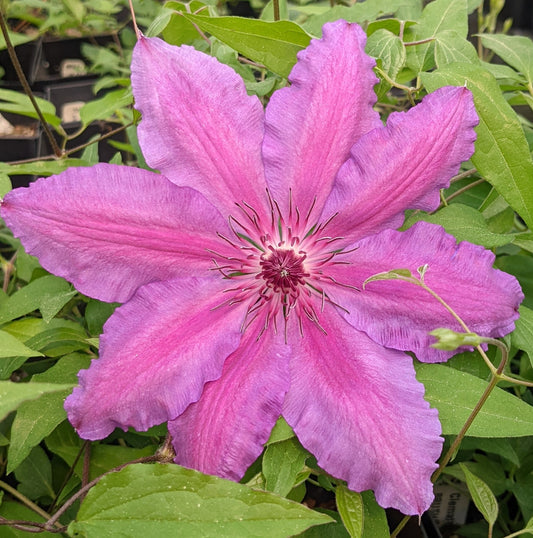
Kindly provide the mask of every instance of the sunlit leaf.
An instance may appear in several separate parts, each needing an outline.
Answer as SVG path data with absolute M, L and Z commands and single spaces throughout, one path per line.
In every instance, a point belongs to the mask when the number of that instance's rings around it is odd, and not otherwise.
M 476 129 L 477 135 L 476 150 L 471 160 L 481 175 L 498 190 L 505 199 L 522 217 L 529 227 L 533 229 L 533 189 L 531 189 L 531 177 L 533 177 L 533 165 L 529 148 L 520 123 L 515 113 L 505 100 L 494 77 L 482 67 L 464 63 L 452 63 L 432 73 L 425 73 L 421 75 L 424 84 L 430 92 L 445 85 L 466 86 L 472 91 L 477 112 L 481 122 Z
M 458 434 L 487 386 L 487 382 L 470 374 L 443 365 L 414 363 L 417 373 L 417 379 L 424 384 L 426 390 L 425 397 L 432 406 L 438 409 L 443 432 L 446 435 Z M 510 393 L 496 387 L 487 400 L 466 435 L 477 437 L 520 437 L 533 435 L 533 407 Z
M 363 499 L 360 493 L 354 492 L 350 490 L 342 484 L 339 484 L 336 489 L 336 505 L 345 526 L 349 533 L 351 538 L 358 538 L 362 537 L 364 516 L 364 506 Z
M 275 493 L 281 496 L 286 496 L 296 484 L 296 480 L 299 474 L 302 470 L 306 459 L 309 455 L 307 451 L 301 446 L 295 436 L 286 440 L 269 444 L 263 457 L 262 464 L 263 475 L 265 476 L 266 484 L 266 489 Z
M 331 518 L 301 505 L 267 492 L 253 490 L 246 486 L 173 465 L 137 465 L 128 466 L 120 472 L 107 475 L 90 491 L 81 506 L 75 521 L 69 527 L 69 536 L 85 536 L 89 538 L 113 538 L 117 536 L 157 536 L 161 538 L 173 538 L 180 536 L 215 538 L 243 536 L 269 537 L 294 535 L 310 526 L 331 522 Z
M 16 410 L 23 402 L 38 398 L 44 394 L 62 391 L 70 389 L 75 385 L 71 384 L 34 383 L 16 383 L 9 381 L 0 381 L 0 420 L 4 418 L 9 412 Z
M 35 350 L 28 347 L 15 337 L 7 332 L 0 330 L 0 358 L 13 357 L 23 357 L 42 356 L 42 354 Z
M 273 22 L 235 17 L 225 17 L 211 18 L 183 13 L 183 17 L 195 23 L 198 27 L 216 37 L 248 58 L 263 65 L 272 71 L 282 76 L 287 77 L 296 61 L 296 53 L 307 47 L 310 41 L 310 36 L 299 26 L 295 23 L 290 21 L 281 21 Z
M 493 51 L 503 60 L 525 76 L 531 86 L 533 83 L 533 42 L 530 37 L 522 36 L 513 36 L 501 34 L 485 34 L 480 36 L 483 46 Z
M 70 393 L 70 388 L 62 391 L 44 394 L 37 399 L 25 402 L 19 407 L 11 428 L 11 441 L 8 453 L 8 459 L 7 474 L 18 467 L 30 453 L 33 447 L 37 445 L 48 435 L 53 431 L 56 426 L 66 419 L 66 413 L 63 407 L 66 396 Z M 66 383 L 77 384 L 77 374 L 80 369 L 89 367 L 90 357 L 79 354 L 74 354 L 63 359 L 44 373 L 35 375 L 30 383 L 41 382 Z
M 513 345 L 525 351 L 528 355 L 533 368 L 533 310 L 530 309 L 522 305 L 519 310 L 520 318 L 515 322 L 516 328 L 511 337 Z
M 485 482 L 471 472 L 465 465 L 460 463 L 460 466 L 465 476 L 467 485 L 475 505 L 489 524 L 491 528 L 494 524 L 498 515 L 498 504 L 495 496 Z
M 461 204 L 455 203 L 443 208 L 434 214 L 428 214 L 421 211 L 414 214 L 408 219 L 407 224 L 409 226 L 416 222 L 421 220 L 443 226 L 447 232 L 455 236 L 458 241 L 464 241 L 464 240 L 490 248 L 501 246 L 511 243 L 514 239 L 514 235 L 508 234 L 500 234 L 492 232 L 489 228 L 482 214 L 474 208 Z

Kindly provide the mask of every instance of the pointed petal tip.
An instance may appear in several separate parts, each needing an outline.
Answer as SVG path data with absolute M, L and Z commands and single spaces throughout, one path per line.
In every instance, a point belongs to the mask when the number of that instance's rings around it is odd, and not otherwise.
M 437 410 L 431 409 L 424 397 L 425 387 L 417 381 L 411 359 L 404 354 L 382 347 L 363 334 L 349 329 L 338 315 L 333 313 L 320 319 L 328 337 L 304 321 L 305 338 L 296 337 L 301 347 L 294 346 L 291 370 L 291 385 L 284 404 L 283 415 L 294 430 L 300 441 L 317 459 L 318 464 L 331 475 L 347 481 L 349 488 L 355 491 L 374 490 L 380 506 L 396 508 L 406 514 L 422 514 L 429 506 L 433 498 L 431 479 L 443 444 Z M 321 360 L 326 355 L 330 360 Z M 308 391 L 312 384 L 313 392 Z
M 224 360 L 238 347 L 241 337 L 240 327 L 243 315 L 239 308 L 227 309 L 214 309 L 220 302 L 220 294 L 225 287 L 224 281 L 214 278 L 202 279 L 185 278 L 153 283 L 141 287 L 131 300 L 118 308 L 105 324 L 100 349 L 100 358 L 93 360 L 88 370 L 79 372 L 79 385 L 64 403 L 69 419 L 83 438 L 98 439 L 105 437 L 117 427 L 124 429 L 131 427 L 143 432 L 150 427 L 176 418 L 193 402 L 198 400 L 206 383 L 220 377 Z

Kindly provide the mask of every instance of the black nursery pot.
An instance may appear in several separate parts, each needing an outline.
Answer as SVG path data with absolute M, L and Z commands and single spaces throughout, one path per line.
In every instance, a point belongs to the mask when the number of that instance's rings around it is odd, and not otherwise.
M 33 85 L 38 76 L 41 65 L 42 53 L 42 39 L 39 38 L 29 42 L 21 44 L 15 47 L 15 52 L 20 63 L 25 76 L 29 84 Z M 15 89 L 19 89 L 23 86 L 20 83 L 17 73 L 6 48 L 0 51 L 0 67 L 4 70 L 4 74 L 0 82 L 2 86 Z
M 3 113 L 2 116 L 6 120 L 14 127 L 14 131 L 8 134 L 0 135 L 0 159 L 6 162 L 10 162 L 34 158 L 39 155 L 41 142 L 40 138 L 41 132 L 39 121 L 35 119 L 10 113 Z M 30 175 L 12 175 L 11 180 L 14 188 L 27 185 L 36 178 Z
M 51 39 L 43 41 L 43 64 L 45 68 L 46 75 L 41 78 L 50 82 L 59 81 L 63 79 L 78 78 L 85 78 L 89 76 L 88 69 L 85 58 L 82 54 L 82 45 L 87 43 L 100 46 L 105 46 L 115 41 L 113 35 L 104 35 L 102 36 L 97 36 L 63 39 Z
M 71 80 L 45 86 L 45 97 L 56 107 L 56 111 L 62 122 L 62 126 L 68 136 L 78 132 L 82 125 L 80 119 L 79 111 L 84 104 L 94 99 L 93 87 L 95 79 L 88 80 Z M 120 123 L 105 121 L 96 121 L 90 125 L 78 136 L 68 141 L 64 149 L 69 150 L 86 143 L 96 136 L 102 136 L 119 127 Z M 108 162 L 118 151 L 109 144 L 110 140 L 125 142 L 125 134 L 121 132 L 108 139 L 101 140 L 98 145 L 99 162 Z M 41 145 L 41 156 L 52 154 L 52 149 L 49 142 L 46 138 Z M 70 155 L 72 157 L 80 157 L 83 149 Z M 60 143 L 59 136 L 54 133 L 56 140 Z

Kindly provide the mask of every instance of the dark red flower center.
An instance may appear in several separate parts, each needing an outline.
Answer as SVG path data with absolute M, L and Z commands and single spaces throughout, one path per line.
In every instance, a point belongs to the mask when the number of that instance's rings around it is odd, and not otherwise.
M 224 292 L 224 299 L 219 306 L 243 304 L 245 310 L 243 331 L 259 317 L 263 319 L 259 327 L 259 336 L 271 325 L 276 332 L 280 320 L 286 327 L 290 316 L 296 318 L 303 335 L 302 318 L 306 317 L 322 330 L 319 318 L 327 302 L 342 309 L 328 294 L 326 290 L 339 286 L 354 288 L 337 281 L 330 273 L 335 265 L 348 263 L 337 258 L 351 251 L 342 247 L 343 238 L 326 235 L 325 230 L 336 215 L 321 223 L 310 221 L 311 209 L 304 218 L 293 204 L 291 196 L 287 215 L 282 214 L 277 203 L 267 196 L 272 210 L 270 216 L 261 215 L 246 203 L 236 204 L 246 218 L 239 220 L 232 216 L 228 220 L 235 237 L 218 236 L 235 249 L 233 255 L 223 255 L 213 251 L 215 267 L 228 282 L 228 287 Z
M 260 267 L 261 265 L 261 275 L 268 287 L 272 288 L 274 292 L 280 292 L 286 294 L 295 294 L 299 285 L 305 285 L 305 278 L 310 276 L 310 273 L 306 272 L 304 265 L 304 261 L 306 257 L 305 253 L 297 254 L 293 249 L 277 249 L 270 246 L 270 252 L 261 256 Z

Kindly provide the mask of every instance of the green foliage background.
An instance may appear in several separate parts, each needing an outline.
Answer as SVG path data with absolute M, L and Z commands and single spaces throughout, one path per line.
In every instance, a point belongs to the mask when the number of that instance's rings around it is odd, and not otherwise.
M 74 537 L 156 536 L 304 536 L 381 538 L 390 534 L 384 510 L 376 504 L 371 492 L 355 493 L 323 473 L 281 419 L 259 460 L 252 466 L 240 485 L 161 462 L 165 462 L 165 425 L 146 432 L 116 432 L 102 442 L 82 442 L 67 421 L 62 402 L 76 383 L 76 375 L 98 352 L 98 339 L 104 323 L 116 307 L 81 296 L 66 281 L 46 273 L 4 226 L 0 230 L 3 287 L 0 293 L 0 485 L 0 536 L 29 536 L 28 529 Z M 300 50 L 321 33 L 323 23 L 341 18 L 363 25 L 368 35 L 367 52 L 377 59 L 379 109 L 385 117 L 389 110 L 406 109 L 429 92 L 445 85 L 465 85 L 472 91 L 480 119 L 475 153 L 463 172 L 442 195 L 442 206 L 432 215 L 419 211 L 407 215 L 405 228 L 420 220 L 440 224 L 459 240 L 467 240 L 493 250 L 497 256 L 496 266 L 518 277 L 526 297 L 515 332 L 504 339 L 509 351 L 508 371 L 523 381 L 533 381 L 533 161 L 533 42 L 527 37 L 508 35 L 510 23 L 497 18 L 504 2 L 469 0 L 371 0 L 349 4 L 318 1 L 278 2 L 282 20 L 274 21 L 274 5 L 251 2 L 259 19 L 229 16 L 230 4 L 171 1 L 165 4 L 141 0 L 134 3 L 137 19 L 147 35 L 160 35 L 171 44 L 191 44 L 234 68 L 244 78 L 248 91 L 266 102 L 274 90 L 283 86 Z M 533 397 L 529 388 L 505 382 L 495 389 L 480 411 L 453 461 L 438 479 L 473 497 L 479 520 L 457 530 L 463 536 L 515 536 L 522 531 L 533 535 Z M 93 73 L 99 75 L 95 90 L 110 89 L 82 107 L 80 134 L 95 121 L 114 119 L 127 134 L 127 142 L 112 142 L 117 151 L 111 162 L 146 166 L 136 139 L 137 113 L 133 110 L 129 79 L 129 60 L 135 37 L 127 18 L 116 22 L 126 6 L 122 1 L 24 0 L 3 5 L 7 17 L 33 32 L 11 31 L 15 44 L 47 36 L 82 35 L 112 32 L 116 44 L 107 48 L 87 44 L 84 51 Z M 490 372 L 479 356 L 463 352 L 444 365 L 417 365 L 417 377 L 426 386 L 426 398 L 439 412 L 447 445 L 457 435 L 489 382 Z M 74 158 L 72 149 L 61 156 L 16 163 L 0 162 L 0 195 L 11 189 L 10 179 L 22 174 L 52 175 L 71 167 L 98 163 L 97 139 Z M 37 117 L 27 97 L 12 90 L 0 87 L 0 110 Z M 38 100 L 50 128 L 66 144 L 61 119 L 50 102 Z M 314 510 L 300 503 L 318 489 L 337 503 Z M 497 365 L 501 356 L 491 347 L 489 356 Z

